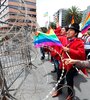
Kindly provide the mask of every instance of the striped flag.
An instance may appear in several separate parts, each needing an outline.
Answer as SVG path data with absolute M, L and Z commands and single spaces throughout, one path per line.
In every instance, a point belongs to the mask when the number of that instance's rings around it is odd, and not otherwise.
M 71 24 L 72 24 L 76 21 L 74 21 L 74 16 L 72 16 Z
M 44 15 L 44 17 L 48 16 L 48 12 L 45 12 Z
M 49 33 L 45 33 L 39 32 L 39 34 L 38 35 L 34 37 L 34 43 L 35 47 L 49 46 L 55 45 L 62 46 L 62 45 L 58 38 L 54 32 L 53 29 L 51 29 L 47 32 Z
M 87 32 L 88 28 L 90 28 L 90 12 L 89 12 L 86 17 L 82 25 L 82 30 L 81 31 L 83 34 Z

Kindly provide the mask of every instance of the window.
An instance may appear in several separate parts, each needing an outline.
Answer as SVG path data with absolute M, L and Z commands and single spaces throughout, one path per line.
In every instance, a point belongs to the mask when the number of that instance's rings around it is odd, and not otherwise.
M 30 8 L 30 11 L 36 12 L 36 9 Z
M 26 1 L 26 4 L 36 6 L 36 4 L 37 3 L 33 2 Z
M 7 0 L 13 2 L 18 2 L 18 0 Z

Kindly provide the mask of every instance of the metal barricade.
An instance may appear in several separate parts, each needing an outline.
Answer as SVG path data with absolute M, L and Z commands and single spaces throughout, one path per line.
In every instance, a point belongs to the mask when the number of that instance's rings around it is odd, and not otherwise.
M 0 23 L 6 24 L 4 25 L 9 27 L 8 28 L 0 30 L 0 38 L 2 38 L 4 38 L 3 42 L 1 42 L 1 39 L 0 40 L 0 100 L 10 100 L 17 99 L 14 95 L 19 88 L 22 83 L 25 79 L 27 75 L 26 72 L 27 68 L 28 69 L 30 70 L 32 67 L 32 65 L 36 68 L 37 67 L 32 64 L 32 60 L 34 60 L 36 57 L 36 52 L 34 48 L 33 50 L 32 39 L 30 35 L 32 33 L 33 27 L 32 27 L 35 23 L 36 21 L 33 20 L 29 25 L 28 23 L 28 19 L 32 20 L 33 18 L 34 17 L 30 14 L 27 14 L 27 5 L 25 0 L 16 0 L 17 6 L 17 8 L 10 6 L 10 8 L 14 9 L 17 13 L 14 14 L 14 18 L 15 17 L 13 22 L 11 21 L 7 21 L 7 22 L 0 20 Z M 4 8 L 0 10 L 1 13 L 5 7 L 6 10 L 7 4 L 7 0 L 2 0 L 0 7 Z M 18 15 L 22 15 L 24 20 L 20 19 L 17 18 L 21 17 Z M 22 20 L 24 24 L 23 25 L 18 23 L 22 23 Z M 23 13 L 22 9 L 22 7 L 25 11 Z M 7 38 L 8 36 L 9 38 L 9 39 Z M 11 15 L 13 14 L 12 12 Z M 19 82 L 16 82 L 17 81 Z
M 0 84 L 1 88 L 0 86 L 1 96 L 1 98 L 7 98 L 6 100 L 8 100 L 9 97 L 9 100 L 16 99 L 14 96 L 15 90 L 16 92 L 18 88 L 25 79 L 26 75 L 24 74 L 26 74 L 25 71 L 26 71 L 25 69 L 29 67 L 29 70 L 31 66 L 32 68 L 32 56 L 34 56 L 35 58 L 34 54 L 35 56 L 35 53 L 32 48 L 33 47 L 29 41 L 26 40 L 29 40 L 25 38 L 27 38 L 26 35 L 22 40 L 24 41 L 20 42 L 13 42 L 13 39 L 7 41 L 2 44 L 1 43 L 0 50 L 0 80 L 1 86 Z M 19 81 L 21 82 L 18 82 L 18 84 L 14 82 Z M 36 67 L 35 65 L 34 67 Z M 1 99 L 3 100 L 5 99 Z

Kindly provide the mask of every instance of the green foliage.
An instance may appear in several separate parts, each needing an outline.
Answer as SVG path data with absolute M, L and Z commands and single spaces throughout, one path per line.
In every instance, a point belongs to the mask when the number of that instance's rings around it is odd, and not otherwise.
M 47 28 L 46 27 L 42 27 L 40 28 L 42 32 L 46 33 L 47 32 Z
M 54 22 L 50 22 L 49 27 L 53 28 L 51 29 L 56 29 L 56 24 Z
M 65 22 L 67 25 L 71 24 L 72 16 L 74 16 L 74 20 L 76 24 L 77 22 L 79 24 L 81 22 L 82 18 L 82 13 L 81 13 L 79 8 L 74 6 L 72 6 L 72 7 L 68 9 L 66 14 L 65 17 Z

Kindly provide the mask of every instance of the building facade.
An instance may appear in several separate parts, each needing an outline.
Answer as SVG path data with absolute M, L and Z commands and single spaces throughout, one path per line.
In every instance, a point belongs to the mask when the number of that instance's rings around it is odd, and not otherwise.
M 65 20 L 65 16 L 67 11 L 66 9 L 60 9 L 53 15 L 54 17 L 54 22 L 56 18 L 58 19 L 60 26 L 63 26 L 61 27 L 66 26 Z
M 36 0 L 1 0 L 0 3 L 1 7 L 0 5 L 0 29 L 4 28 L 11 29 L 9 28 L 13 26 L 16 27 L 27 26 L 27 25 L 31 27 L 36 27 Z

